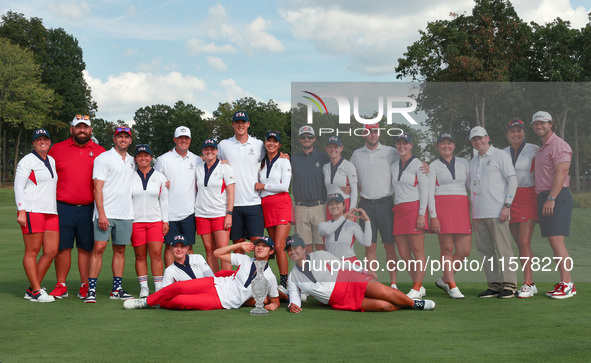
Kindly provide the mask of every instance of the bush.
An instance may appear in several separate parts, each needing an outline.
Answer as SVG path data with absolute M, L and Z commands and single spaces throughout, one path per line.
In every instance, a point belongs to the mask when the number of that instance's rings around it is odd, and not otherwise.
M 572 193 L 574 209 L 575 208 L 591 209 L 591 192 L 584 192 L 582 193 Z

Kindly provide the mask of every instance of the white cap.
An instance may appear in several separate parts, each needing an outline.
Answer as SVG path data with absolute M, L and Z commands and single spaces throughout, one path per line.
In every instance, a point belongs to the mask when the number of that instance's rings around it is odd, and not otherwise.
M 184 126 L 180 126 L 176 128 L 174 135 L 175 138 L 182 136 L 188 136 L 190 139 L 191 137 L 191 132 L 189 128 Z
M 75 126 L 79 124 L 79 123 L 83 123 L 90 127 L 91 125 L 90 119 L 88 115 L 81 115 L 79 114 L 74 117 L 71 123 L 71 126 Z
M 548 112 L 542 111 L 537 111 L 532 117 L 532 123 L 534 123 L 536 121 L 542 121 L 547 122 L 552 121 L 552 117 L 551 116 Z
M 299 136 L 305 133 L 308 133 L 314 136 L 315 136 L 315 132 L 312 126 L 302 126 L 299 130 L 298 136 Z
M 470 140 L 474 137 L 484 137 L 484 136 L 488 135 L 486 131 L 483 127 L 479 126 L 475 126 L 477 127 L 472 128 L 470 132 Z

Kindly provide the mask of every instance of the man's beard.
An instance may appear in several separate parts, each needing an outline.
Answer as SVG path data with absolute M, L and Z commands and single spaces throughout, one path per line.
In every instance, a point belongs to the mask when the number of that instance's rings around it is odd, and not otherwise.
M 74 141 L 79 144 L 82 145 L 83 145 L 89 142 L 91 138 L 90 135 L 82 133 L 83 134 L 74 134 L 73 137 Z

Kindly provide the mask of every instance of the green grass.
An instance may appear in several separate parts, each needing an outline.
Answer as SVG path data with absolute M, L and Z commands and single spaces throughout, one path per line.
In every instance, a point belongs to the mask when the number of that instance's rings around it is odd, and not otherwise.
M 0 362 L 36 361 L 68 361 L 101 362 L 118 360 L 151 362 L 174 361 L 222 361 L 287 360 L 294 361 L 465 361 L 588 361 L 591 348 L 590 279 L 591 248 L 586 228 L 591 218 L 591 210 L 575 209 L 568 245 L 576 265 L 572 275 L 579 291 L 576 297 L 561 301 L 548 299 L 542 294 L 558 280 L 557 272 L 533 273 L 541 293 L 530 299 L 478 299 L 476 294 L 486 288 L 483 272 L 458 273 L 458 279 L 466 300 L 451 300 L 433 284 L 439 273 L 425 278 L 428 297 L 437 303 L 437 308 L 431 312 L 405 310 L 392 313 L 361 313 L 333 311 L 312 301 L 305 303 L 301 314 L 289 314 L 284 307 L 266 317 L 249 316 L 250 308 L 204 312 L 198 311 L 171 311 L 160 309 L 125 311 L 120 301 L 112 301 L 108 297 L 111 281 L 110 254 L 104 255 L 104 266 L 99 280 L 97 304 L 84 304 L 75 297 L 78 276 L 75 261 L 68 280 L 71 296 L 55 303 L 43 304 L 30 303 L 22 298 L 27 282 L 22 266 L 23 241 L 16 220 L 12 190 L 0 189 L 0 307 Z M 124 281 L 125 289 L 136 295 L 139 291 L 133 264 L 133 253 L 128 250 Z M 536 229 L 533 242 L 536 256 L 552 256 L 547 241 L 543 240 Z M 426 236 L 426 249 L 429 255 L 438 257 L 438 245 L 435 236 Z M 410 288 L 408 274 L 400 272 L 399 277 L 400 287 L 405 291 Z M 55 274 L 52 267 L 43 284 L 50 290 L 55 284 Z M 388 282 L 387 272 L 379 272 L 380 281 Z M 384 263 L 383 248 L 378 246 L 380 261 Z M 474 246 L 471 258 L 478 259 Z

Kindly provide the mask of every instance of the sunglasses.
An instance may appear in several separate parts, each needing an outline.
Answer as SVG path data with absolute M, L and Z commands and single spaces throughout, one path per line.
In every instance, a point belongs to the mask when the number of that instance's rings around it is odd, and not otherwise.
M 298 137 L 300 138 L 298 139 L 302 140 L 309 139 L 307 140 L 312 140 L 316 137 L 312 135 L 303 135 Z
M 78 120 L 88 120 L 91 118 L 87 115 L 77 115 L 74 117 Z
M 128 127 L 118 127 L 116 130 L 117 134 L 119 132 L 129 132 L 132 130 Z

